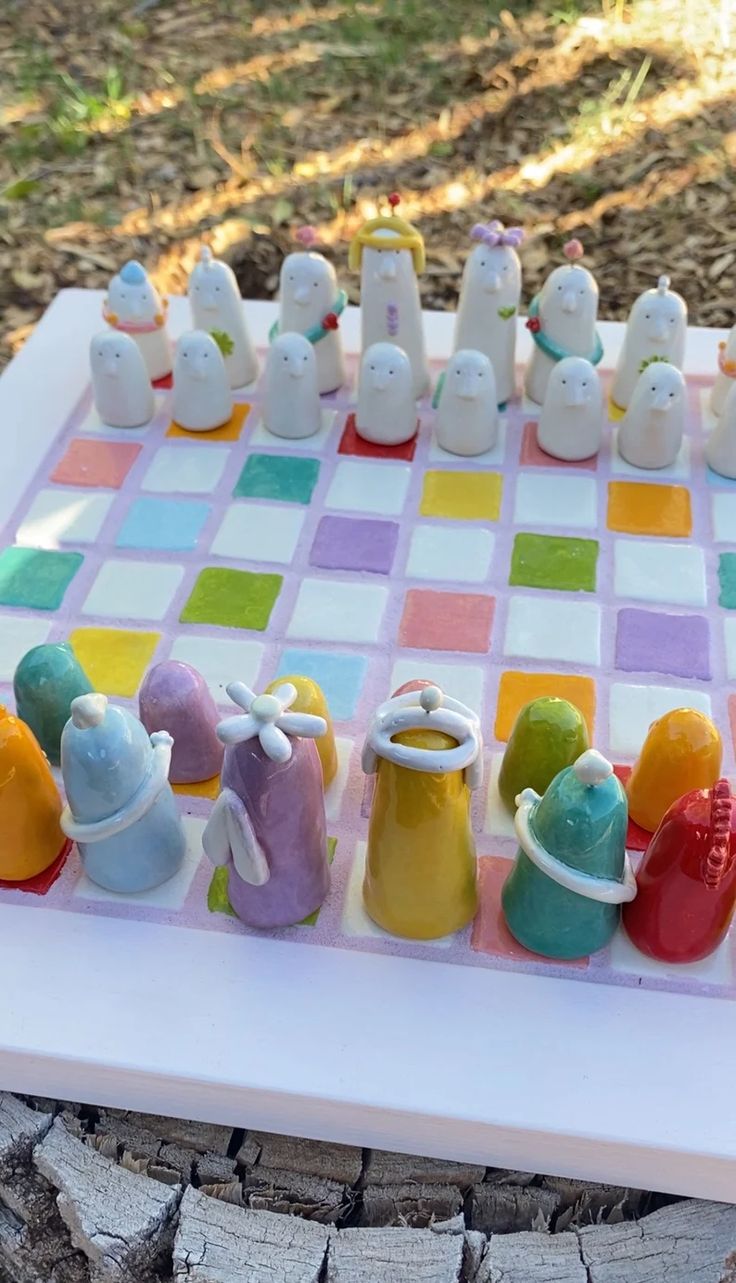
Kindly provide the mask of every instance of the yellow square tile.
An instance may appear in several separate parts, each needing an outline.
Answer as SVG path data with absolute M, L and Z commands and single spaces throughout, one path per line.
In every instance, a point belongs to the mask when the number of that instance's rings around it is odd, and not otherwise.
M 503 482 L 501 474 L 491 472 L 429 470 L 425 475 L 420 508 L 421 515 L 461 520 L 478 520 L 497 521 L 500 513 Z
M 87 675 L 95 691 L 110 695 L 130 697 L 135 695 L 140 685 L 142 677 L 162 636 L 156 633 L 103 628 L 81 627 L 72 632 L 68 639 L 76 656 Z
M 519 712 L 528 702 L 543 696 L 553 696 L 567 700 L 579 709 L 586 721 L 591 742 L 593 738 L 596 703 L 596 688 L 594 680 L 588 677 L 553 673 L 530 673 L 519 671 L 507 671 L 502 674 L 499 687 L 495 727 L 495 738 L 504 742 L 508 740 Z
M 246 403 L 235 405 L 230 420 L 220 427 L 206 433 L 189 431 L 179 426 L 173 419 L 166 433 L 167 437 L 186 438 L 190 440 L 197 438 L 204 439 L 208 442 L 217 441 L 235 441 L 240 438 L 246 417 L 251 407 Z
M 219 774 L 207 780 L 184 784 L 172 784 L 173 790 L 176 794 L 215 800 L 218 796 L 220 791 L 220 777 Z
M 681 486 L 622 481 L 609 482 L 607 525 L 609 529 L 620 532 L 657 536 L 686 537 L 692 533 L 692 519 L 690 493 L 687 488 Z

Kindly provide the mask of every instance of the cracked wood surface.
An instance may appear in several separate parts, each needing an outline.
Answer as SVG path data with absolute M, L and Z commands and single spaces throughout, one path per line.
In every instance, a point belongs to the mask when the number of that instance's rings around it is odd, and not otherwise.
M 663 1208 L 640 1220 L 613 1225 L 581 1228 L 578 1232 L 582 1257 L 588 1272 L 588 1283 L 677 1283 L 736 1283 L 736 1206 L 688 1200 Z
M 331 1238 L 328 1256 L 327 1283 L 399 1283 L 459 1283 L 462 1268 L 464 1241 L 462 1235 L 393 1227 L 384 1229 L 348 1229 L 338 1232 Z
M 237 1154 L 237 1161 L 247 1167 L 261 1166 L 338 1182 L 348 1186 L 355 1185 L 360 1178 L 363 1168 L 363 1151 L 358 1147 L 287 1137 L 271 1133 L 250 1131 L 246 1136 Z
M 472 1192 L 470 1217 L 472 1228 L 487 1234 L 517 1232 L 534 1229 L 544 1229 L 559 1206 L 560 1198 L 557 1192 L 537 1186 L 512 1186 L 483 1184 L 474 1186 Z
M 574 1233 L 550 1234 L 531 1232 L 508 1234 L 498 1234 L 491 1237 L 477 1274 L 470 1276 L 469 1283 L 589 1283 L 587 1272 L 581 1258 L 579 1241 Z
M 190 1187 L 185 1193 L 180 1207 L 179 1222 L 173 1250 L 174 1279 L 195 1283 L 318 1283 L 327 1250 L 329 1231 L 319 1224 L 297 1218 L 239 1208 L 208 1197 Z
M 454 1217 L 461 1211 L 463 1204 L 462 1192 L 457 1186 L 445 1184 L 404 1184 L 396 1186 L 366 1186 L 363 1191 L 362 1201 L 361 1224 L 365 1226 L 385 1227 L 397 1224 L 404 1224 L 416 1228 L 424 1228 L 434 1220 L 444 1220 Z
M 465 1189 L 484 1180 L 486 1168 L 480 1165 L 463 1163 L 448 1160 L 417 1157 L 383 1150 L 368 1150 L 365 1174 L 365 1185 L 378 1185 L 399 1186 L 414 1182 L 423 1185 L 430 1184 L 453 1185 Z

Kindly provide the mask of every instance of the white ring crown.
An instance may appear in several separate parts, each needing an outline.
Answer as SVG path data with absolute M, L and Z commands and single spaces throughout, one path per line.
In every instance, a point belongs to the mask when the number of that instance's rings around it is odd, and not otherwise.
M 376 772 L 379 757 L 408 769 L 431 774 L 446 774 L 460 770 L 464 771 L 466 784 L 472 789 L 480 787 L 483 777 L 482 736 L 479 718 L 466 705 L 447 696 L 437 686 L 429 686 L 418 691 L 409 691 L 391 698 L 379 706 L 369 727 L 362 754 L 362 769 L 368 775 Z M 397 743 L 394 737 L 401 732 L 430 729 L 446 734 L 457 741 L 456 747 L 445 749 L 425 749 Z

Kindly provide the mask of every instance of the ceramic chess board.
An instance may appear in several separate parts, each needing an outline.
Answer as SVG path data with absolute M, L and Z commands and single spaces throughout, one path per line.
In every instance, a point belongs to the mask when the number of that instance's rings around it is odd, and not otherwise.
M 505 929 L 499 895 L 515 851 L 512 823 L 495 788 L 503 749 L 520 706 L 541 693 L 564 696 L 582 708 L 595 745 L 626 774 L 653 719 L 671 707 L 690 705 L 712 715 L 723 733 L 726 772 L 733 773 L 736 660 L 736 485 L 707 472 L 701 454 L 707 423 L 706 381 L 689 378 L 687 437 L 675 466 L 652 475 L 636 471 L 618 456 L 613 422 L 597 460 L 560 464 L 538 449 L 533 407 L 512 402 L 502 415 L 498 445 L 485 456 L 461 460 L 435 445 L 430 400 L 421 404 L 418 438 L 396 449 L 371 446 L 355 435 L 350 388 L 324 399 L 322 431 L 310 440 L 286 441 L 270 436 L 261 423 L 258 387 L 239 394 L 231 422 L 211 434 L 188 434 L 170 421 L 170 389 L 158 389 L 156 418 L 142 430 L 111 430 L 99 420 L 85 385 L 0 539 L 0 698 L 12 704 L 12 670 L 27 648 L 47 640 L 69 639 L 95 687 L 135 709 L 138 688 L 149 665 L 172 656 L 201 670 L 224 714 L 229 708 L 224 685 L 236 678 L 259 690 L 278 674 L 307 673 L 323 686 L 336 725 L 340 770 L 326 797 L 333 878 L 328 900 L 309 922 L 270 935 L 302 943 L 622 985 L 736 998 L 736 931 L 713 957 L 691 967 L 670 968 L 643 958 L 620 932 L 608 950 L 580 963 L 554 965 L 523 950 Z M 433 944 L 399 941 L 374 926 L 362 908 L 361 889 L 371 790 L 360 769 L 361 742 L 372 710 L 397 686 L 414 677 L 427 677 L 480 713 L 484 733 L 486 778 L 472 809 L 479 860 L 480 912 L 471 928 Z M 216 789 L 206 785 L 177 788 L 190 844 L 184 866 L 173 880 L 151 893 L 125 897 L 104 892 L 85 878 L 76 854 L 25 890 L 0 887 L 0 902 L 230 933 L 247 931 L 229 912 L 224 877 L 202 855 L 201 834 Z M 632 825 L 628 841 L 635 863 L 647 838 Z

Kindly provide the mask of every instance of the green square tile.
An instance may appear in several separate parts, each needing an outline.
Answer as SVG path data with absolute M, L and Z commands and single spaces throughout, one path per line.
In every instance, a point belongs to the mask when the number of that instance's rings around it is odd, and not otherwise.
M 596 591 L 596 571 L 599 546 L 598 541 L 578 538 L 518 533 L 515 538 L 512 553 L 509 585 L 568 591 Z
M 263 631 L 267 626 L 283 582 L 282 575 L 249 572 L 226 568 L 209 567 L 201 571 L 180 616 L 181 622 L 198 623 Z
M 234 497 L 248 497 L 270 499 L 303 504 L 309 504 L 319 476 L 320 462 L 315 458 L 260 454 L 256 453 L 249 456 L 233 491 Z
M 720 584 L 719 605 L 731 610 L 736 609 L 736 553 L 722 553 L 719 557 L 718 575 Z
M 8 547 L 0 555 L 0 605 L 45 610 L 57 610 L 61 604 L 68 586 L 84 560 L 82 553 L 40 550 L 18 547 Z
M 222 866 L 215 869 L 208 889 L 207 902 L 209 911 L 215 913 L 219 912 L 232 917 L 236 916 L 229 901 L 228 890 L 228 868 Z M 336 837 L 328 837 L 327 843 L 328 849 L 328 861 L 331 866 L 334 859 L 337 842 Z M 297 925 L 310 926 L 316 925 L 320 912 L 319 908 Z

